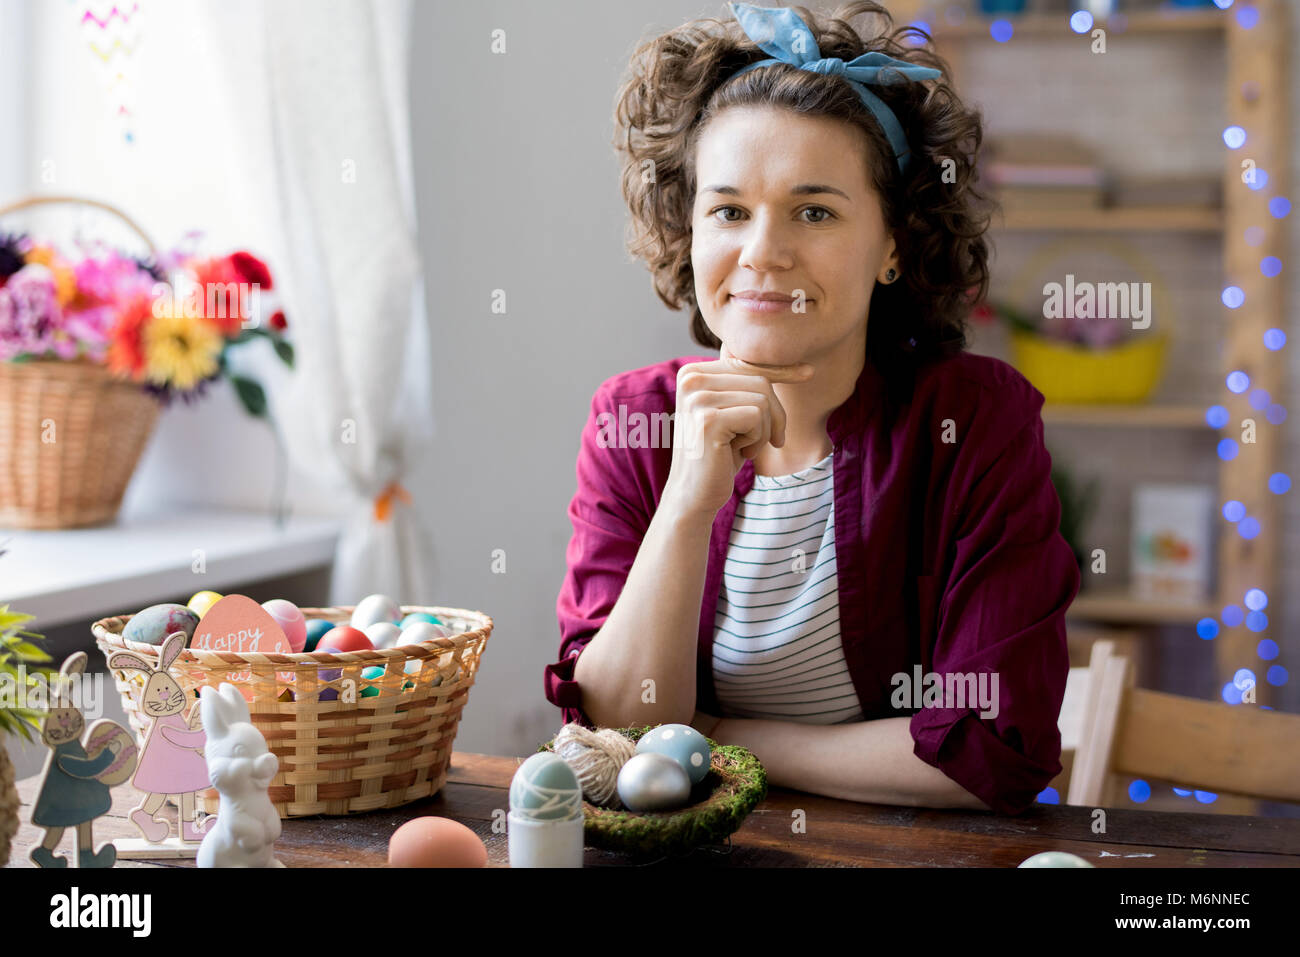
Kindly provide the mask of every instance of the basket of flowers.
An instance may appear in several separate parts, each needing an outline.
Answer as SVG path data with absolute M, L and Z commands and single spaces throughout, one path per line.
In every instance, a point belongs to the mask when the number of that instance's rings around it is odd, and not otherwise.
M 0 232 L 0 527 L 59 528 L 99 524 L 113 520 L 162 408 L 178 397 L 192 403 L 217 379 L 227 377 L 250 414 L 265 414 L 265 398 L 258 383 L 230 372 L 227 350 L 258 337 L 269 338 L 283 363 L 292 366 L 293 350 L 284 338 L 285 320 L 278 310 L 263 323 L 263 293 L 273 289 L 268 267 L 247 252 L 211 259 L 178 250 L 162 252 L 130 218 L 110 205 L 80 197 L 34 197 L 0 208 L 0 218 L 38 207 L 70 205 L 114 216 L 145 251 L 134 257 L 102 242 L 78 240 L 75 254 L 20 232 Z

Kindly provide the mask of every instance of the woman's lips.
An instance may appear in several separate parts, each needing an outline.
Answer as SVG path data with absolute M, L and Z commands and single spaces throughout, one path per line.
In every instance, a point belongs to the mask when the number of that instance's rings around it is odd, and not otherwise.
M 749 311 L 767 313 L 781 313 L 792 312 L 793 299 L 760 299 L 730 296 L 728 300 Z M 814 301 L 806 298 L 803 302 L 805 306 Z

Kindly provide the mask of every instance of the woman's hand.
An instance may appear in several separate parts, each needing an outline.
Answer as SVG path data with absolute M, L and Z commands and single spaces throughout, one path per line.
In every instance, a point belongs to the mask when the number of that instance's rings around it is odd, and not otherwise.
M 685 513 L 713 517 L 733 495 L 735 477 L 746 459 L 752 459 L 767 442 L 779 448 L 785 444 L 786 413 L 773 387 L 774 382 L 804 382 L 813 376 L 813 367 L 805 363 L 793 366 L 757 366 L 732 357 L 723 343 L 719 360 L 686 364 L 678 371 L 673 456 L 663 500 Z

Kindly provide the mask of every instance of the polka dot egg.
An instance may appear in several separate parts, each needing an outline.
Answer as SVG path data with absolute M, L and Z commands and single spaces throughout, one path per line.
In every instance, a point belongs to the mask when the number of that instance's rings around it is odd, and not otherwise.
M 672 758 L 686 770 L 692 785 L 700 783 L 708 774 L 711 762 L 711 751 L 705 737 L 690 726 L 681 724 L 664 724 L 648 732 L 639 739 L 636 748 L 637 753 L 658 753 Z

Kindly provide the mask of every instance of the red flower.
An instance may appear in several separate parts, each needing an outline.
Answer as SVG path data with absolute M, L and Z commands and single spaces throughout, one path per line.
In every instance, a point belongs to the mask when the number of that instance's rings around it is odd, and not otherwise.
M 269 324 L 272 329 L 278 332 L 284 331 L 287 326 L 287 321 L 282 310 L 278 310 L 269 318 Z
M 189 264 L 199 285 L 202 303 L 201 308 L 204 318 L 213 323 L 225 337 L 233 337 L 239 333 L 242 323 L 247 317 L 241 305 L 238 289 L 230 289 L 232 285 L 237 287 L 245 281 L 232 262 L 232 257 L 197 261 Z
M 232 254 L 229 258 L 232 267 L 239 275 L 243 282 L 259 286 L 262 291 L 272 291 L 273 283 L 269 269 L 264 262 L 244 250 Z
M 142 336 L 143 328 L 152 317 L 152 299 L 147 293 L 138 293 L 129 300 L 115 322 L 110 333 L 106 364 L 111 371 L 137 380 L 143 375 L 145 364 Z

